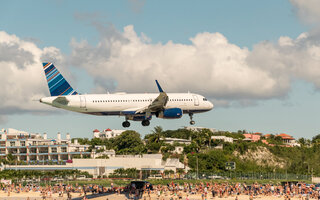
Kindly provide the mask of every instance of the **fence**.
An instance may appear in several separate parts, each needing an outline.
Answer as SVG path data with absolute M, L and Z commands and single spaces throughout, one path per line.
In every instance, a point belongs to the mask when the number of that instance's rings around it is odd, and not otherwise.
M 248 180 L 288 180 L 307 181 L 311 181 L 312 178 L 311 175 L 292 174 L 290 173 L 267 173 L 255 172 L 249 173 L 235 172 L 229 171 L 231 172 L 213 173 L 200 173 L 202 172 L 197 173 L 195 172 L 186 174 L 185 178 L 190 179 L 229 179 Z M 197 176 L 198 173 L 198 178 Z
M 222 179 L 226 180 L 226 179 L 249 180 L 284 180 L 307 181 L 312 181 L 312 175 L 306 175 L 286 173 L 271 173 L 253 172 L 249 173 L 237 172 L 232 171 L 228 172 L 215 173 L 215 172 L 210 173 L 206 172 L 198 172 L 200 173 L 193 172 L 189 172 L 186 174 L 171 173 L 167 174 L 160 171 L 154 171 L 144 170 L 140 171 L 122 174 L 111 175 L 110 178 L 138 178 L 147 179 L 151 177 L 156 174 L 161 174 L 163 178 L 167 178 L 174 179 L 178 178 L 189 179 Z

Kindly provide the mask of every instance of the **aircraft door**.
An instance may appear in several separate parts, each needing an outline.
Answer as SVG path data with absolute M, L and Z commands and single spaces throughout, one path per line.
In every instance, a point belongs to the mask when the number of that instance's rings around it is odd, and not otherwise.
M 193 95 L 194 103 L 195 106 L 199 106 L 199 100 L 197 95 Z
M 80 95 L 80 108 L 86 108 L 86 100 L 85 96 Z

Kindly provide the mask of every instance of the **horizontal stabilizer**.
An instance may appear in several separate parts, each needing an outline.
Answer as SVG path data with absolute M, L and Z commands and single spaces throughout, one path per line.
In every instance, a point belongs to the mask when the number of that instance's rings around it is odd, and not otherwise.
M 64 96 L 60 96 L 56 98 L 53 102 L 54 104 L 55 102 L 63 105 L 67 105 L 69 102 L 69 100 Z

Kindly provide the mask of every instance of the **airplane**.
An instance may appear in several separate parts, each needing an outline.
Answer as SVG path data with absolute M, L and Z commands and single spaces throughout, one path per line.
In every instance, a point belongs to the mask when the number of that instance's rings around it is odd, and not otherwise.
M 210 111 L 215 106 L 203 96 L 192 93 L 165 93 L 156 79 L 156 84 L 160 93 L 143 93 L 129 94 L 125 93 L 103 94 L 80 94 L 73 89 L 54 65 L 55 64 L 49 62 L 47 63 L 43 63 L 43 67 L 47 81 L 51 97 L 44 97 L 39 100 L 42 103 L 58 108 L 80 113 L 86 114 L 106 116 L 124 116 L 125 120 L 121 125 L 126 128 L 130 126 L 129 120 L 137 121 L 141 121 L 142 126 L 149 126 L 153 115 L 158 118 L 169 119 L 176 119 L 181 118 L 184 114 L 188 114 L 190 118 L 190 124 L 194 126 L 193 114 Z

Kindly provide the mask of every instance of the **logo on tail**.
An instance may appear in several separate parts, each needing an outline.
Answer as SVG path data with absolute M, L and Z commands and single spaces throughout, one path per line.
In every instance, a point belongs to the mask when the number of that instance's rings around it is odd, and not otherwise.
M 74 95 L 78 94 L 70 85 L 56 68 L 52 63 L 43 63 L 43 67 L 46 77 L 48 84 L 49 89 L 51 96 L 59 96 Z

